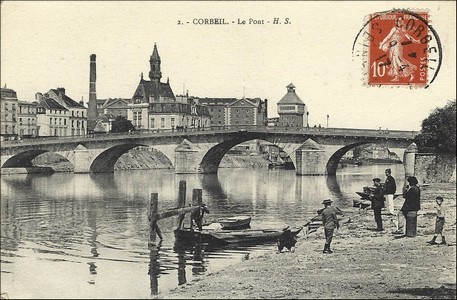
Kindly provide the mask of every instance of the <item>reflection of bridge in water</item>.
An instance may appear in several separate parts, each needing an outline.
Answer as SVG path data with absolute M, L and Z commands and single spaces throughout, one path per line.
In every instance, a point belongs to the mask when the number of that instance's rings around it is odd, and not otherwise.
M 335 174 L 338 162 L 345 153 L 356 146 L 367 144 L 378 144 L 386 147 L 402 160 L 406 149 L 412 142 L 417 132 L 411 131 L 355 129 L 337 128 L 303 128 L 252 126 L 226 126 L 204 130 L 193 130 L 185 132 L 169 131 L 94 135 L 81 137 L 55 137 L 3 142 L 1 149 L 1 168 L 33 168 L 32 160 L 42 153 L 50 152 L 63 156 L 73 164 L 75 173 L 107 173 L 114 172 L 114 165 L 121 155 L 138 146 L 151 146 L 165 155 L 173 163 L 176 173 L 216 173 L 220 163 L 225 154 L 233 147 L 241 143 L 255 139 L 264 140 L 276 145 L 289 155 L 294 164 L 297 174 L 304 175 Z

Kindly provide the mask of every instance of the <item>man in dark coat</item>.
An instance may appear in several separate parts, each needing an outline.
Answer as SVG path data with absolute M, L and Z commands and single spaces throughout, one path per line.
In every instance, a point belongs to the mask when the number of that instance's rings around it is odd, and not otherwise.
M 394 195 L 396 191 L 396 184 L 395 180 L 392 176 L 391 173 L 391 169 L 386 169 L 385 171 L 386 179 L 384 185 L 384 194 L 385 196 L 387 209 L 389 214 L 394 215 Z
M 335 208 L 331 206 L 332 201 L 331 199 L 327 199 L 322 202 L 323 203 L 325 207 L 321 214 L 324 227 L 325 237 L 326 239 L 324 247 L 323 253 L 327 253 L 330 254 L 334 252 L 330 249 L 330 245 L 332 241 L 334 229 L 339 229 L 339 224 Z
M 374 192 L 370 195 L 371 205 L 372 210 L 373 208 L 375 221 L 377 225 L 376 231 L 383 231 L 383 224 L 381 214 L 381 209 L 384 208 L 384 195 L 383 190 L 381 186 L 381 179 L 379 178 L 374 178 L 373 180 L 375 188 Z
M 420 189 L 418 186 L 418 181 L 416 177 L 412 176 L 407 178 L 408 185 L 406 185 L 403 192 L 403 196 L 405 200 L 403 205 L 398 214 L 398 219 L 396 224 L 398 230 L 393 233 L 400 234 L 404 234 L 404 226 L 407 214 L 412 211 L 417 212 L 420 208 Z

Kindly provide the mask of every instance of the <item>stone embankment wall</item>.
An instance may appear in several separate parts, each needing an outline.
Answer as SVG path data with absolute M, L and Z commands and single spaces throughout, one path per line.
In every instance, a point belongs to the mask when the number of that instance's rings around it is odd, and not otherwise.
M 268 168 L 269 162 L 269 161 L 261 156 L 256 155 L 252 156 L 242 155 L 228 155 L 224 156 L 219 166 L 221 168 L 245 168 L 249 167 L 254 168 Z
M 414 165 L 415 175 L 420 183 L 434 183 L 439 182 L 446 183 L 451 182 L 456 183 L 456 159 L 455 155 L 449 154 L 427 153 L 417 153 L 415 157 L 415 167 Z

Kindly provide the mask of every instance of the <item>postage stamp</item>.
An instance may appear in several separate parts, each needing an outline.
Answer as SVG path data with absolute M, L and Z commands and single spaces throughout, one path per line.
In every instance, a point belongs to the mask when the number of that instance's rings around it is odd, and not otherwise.
M 405 86 L 423 88 L 427 88 L 437 75 L 441 65 L 442 51 L 439 38 L 431 24 L 429 15 L 427 11 L 392 10 L 392 11 L 375 13 L 368 16 L 364 26 L 357 36 L 353 48 L 353 55 L 363 57 L 364 84 L 368 86 Z

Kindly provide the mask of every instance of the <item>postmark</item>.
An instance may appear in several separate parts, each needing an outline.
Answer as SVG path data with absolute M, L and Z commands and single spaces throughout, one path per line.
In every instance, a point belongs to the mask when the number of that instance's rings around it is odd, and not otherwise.
M 439 37 L 432 25 L 428 11 L 393 10 L 371 14 L 367 17 L 362 28 L 357 35 L 354 41 L 352 52 L 355 60 L 361 62 L 363 74 L 363 82 L 365 86 L 378 86 L 427 88 L 435 79 L 439 72 L 442 60 L 442 49 Z

